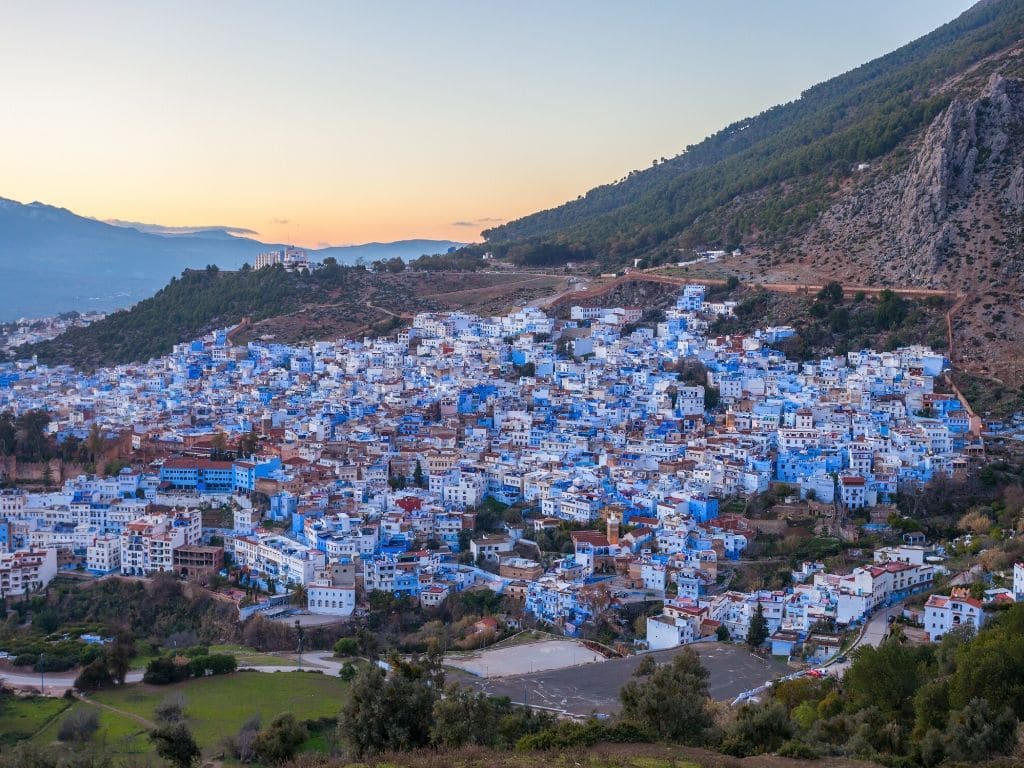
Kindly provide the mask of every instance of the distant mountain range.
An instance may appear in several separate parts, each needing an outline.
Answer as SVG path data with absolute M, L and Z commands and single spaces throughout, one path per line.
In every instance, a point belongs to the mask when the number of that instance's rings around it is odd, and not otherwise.
M 36 202 L 25 204 L 0 198 L 0 321 L 49 315 L 70 310 L 109 310 L 126 307 L 150 295 L 184 270 L 214 264 L 223 269 L 236 269 L 246 262 L 251 264 L 258 253 L 284 246 L 244 236 L 245 230 L 221 227 L 182 232 L 173 228 L 122 222 L 110 223 L 80 216 L 68 210 Z M 387 243 L 378 243 L 310 249 L 310 256 L 315 262 L 332 256 L 342 265 L 397 256 L 407 260 L 448 251 L 462 244 L 449 241 L 416 239 Z

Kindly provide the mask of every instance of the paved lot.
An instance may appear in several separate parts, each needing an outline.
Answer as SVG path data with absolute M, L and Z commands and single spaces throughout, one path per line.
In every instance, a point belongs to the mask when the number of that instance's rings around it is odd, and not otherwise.
M 618 691 L 631 677 L 642 656 L 632 656 L 626 658 L 543 672 L 498 678 L 481 679 L 457 673 L 450 674 L 449 679 L 457 679 L 493 695 L 508 697 L 514 702 L 554 708 L 578 715 L 597 713 L 611 714 L 618 710 Z M 730 701 L 743 691 L 762 685 L 767 681 L 791 672 L 785 663 L 772 659 L 765 660 L 750 653 L 744 646 L 715 643 L 702 643 L 690 647 L 698 651 L 702 662 L 711 672 L 709 683 L 710 694 L 714 699 Z M 660 664 L 669 661 L 680 649 L 650 653 Z
M 471 655 L 445 658 L 446 665 L 459 668 L 479 677 L 492 678 L 511 676 L 556 670 L 603 661 L 605 657 L 580 643 L 570 640 L 550 640 L 482 651 Z

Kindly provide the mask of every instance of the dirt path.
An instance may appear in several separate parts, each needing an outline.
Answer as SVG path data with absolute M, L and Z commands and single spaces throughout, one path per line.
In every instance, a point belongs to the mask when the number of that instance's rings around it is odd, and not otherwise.
M 75 698 L 87 704 L 112 712 L 121 716 L 126 717 L 138 723 L 148 730 L 158 728 L 156 723 L 141 716 L 89 698 L 85 694 L 79 693 L 75 693 Z

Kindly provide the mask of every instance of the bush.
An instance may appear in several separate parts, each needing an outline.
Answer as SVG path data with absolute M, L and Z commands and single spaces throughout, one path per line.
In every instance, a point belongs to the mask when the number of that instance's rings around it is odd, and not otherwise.
M 797 759 L 803 759 L 812 760 L 821 758 L 821 754 L 811 746 L 799 740 L 791 740 L 784 743 L 778 750 L 777 754 L 782 757 L 787 757 Z
M 254 751 L 259 760 L 273 764 L 282 763 L 293 758 L 301 745 L 308 739 L 308 730 L 304 724 L 297 721 L 294 715 L 290 713 L 285 713 L 276 717 L 267 728 L 257 735 L 254 744 Z
M 154 711 L 155 720 L 166 723 L 172 723 L 183 721 L 186 715 L 186 702 L 184 697 L 180 694 L 172 694 L 157 704 Z
M 359 643 L 357 639 L 353 637 L 345 637 L 340 639 L 334 644 L 333 649 L 334 655 L 340 657 L 356 656 L 359 652 Z
M 189 677 L 189 665 L 179 665 L 170 657 L 157 657 L 148 664 L 143 677 L 143 682 L 153 685 L 164 685 L 182 681 Z
M 567 721 L 562 722 L 533 734 L 526 735 L 517 742 L 515 747 L 516 751 L 530 751 L 560 749 L 567 749 L 591 746 L 603 740 L 605 733 L 605 727 L 598 721 L 593 719 L 582 723 Z
M 58 739 L 63 742 L 85 742 L 99 729 L 99 715 L 97 710 L 91 706 L 87 707 L 83 706 L 72 710 L 61 722 L 58 728 Z
M 193 658 L 187 665 L 189 674 L 194 677 L 201 677 L 209 675 L 219 675 L 234 672 L 237 668 L 237 659 L 231 654 L 212 654 Z

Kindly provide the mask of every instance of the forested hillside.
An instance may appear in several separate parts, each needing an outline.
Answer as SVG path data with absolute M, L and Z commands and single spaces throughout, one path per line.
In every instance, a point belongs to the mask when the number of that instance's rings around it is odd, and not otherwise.
M 971 68 L 1019 44 L 1024 34 L 1024 1 L 993 0 L 978 4 L 957 19 L 905 47 L 807 90 L 798 100 L 735 123 L 671 159 L 631 173 L 621 181 L 593 189 L 579 199 L 486 231 L 487 248 L 520 264 L 546 264 L 592 258 L 615 264 L 637 257 L 666 261 L 679 248 L 777 242 L 792 236 L 821 214 L 856 172 L 857 164 L 884 161 L 897 165 L 908 162 L 905 147 L 947 107 L 960 89 L 976 82 L 964 75 L 984 76 L 989 69 L 972 73 Z M 1020 74 L 1020 57 L 1000 65 L 1004 76 Z
M 238 344 L 264 335 L 286 343 L 364 334 L 385 335 L 420 311 L 464 309 L 485 314 L 496 313 L 564 288 L 565 279 L 557 276 L 481 271 L 412 271 L 399 258 L 377 263 L 373 272 L 361 266 L 341 266 L 328 257 L 321 268 L 310 271 L 289 272 L 280 267 L 226 271 L 210 266 L 203 270 L 186 270 L 153 296 L 86 327 L 74 328 L 51 340 L 17 348 L 12 355 L 20 360 L 34 355 L 45 364 L 70 364 L 82 369 L 144 361 L 170 352 L 175 343 L 190 341 L 216 329 L 240 325 L 232 340 Z
M 113 313 L 102 321 L 87 327 L 71 329 L 57 338 L 19 350 L 22 355 L 37 355 L 43 363 L 71 362 L 84 368 L 118 362 L 142 361 L 167 352 L 176 343 L 192 339 L 217 328 L 236 324 L 246 317 L 258 320 L 296 310 L 303 300 L 319 296 L 326 297 L 331 291 L 353 291 L 365 278 L 366 270 L 334 266 L 316 271 L 312 276 L 287 272 L 281 267 L 259 270 L 221 271 L 214 267 L 184 272 L 150 298 L 140 302 L 132 309 Z

